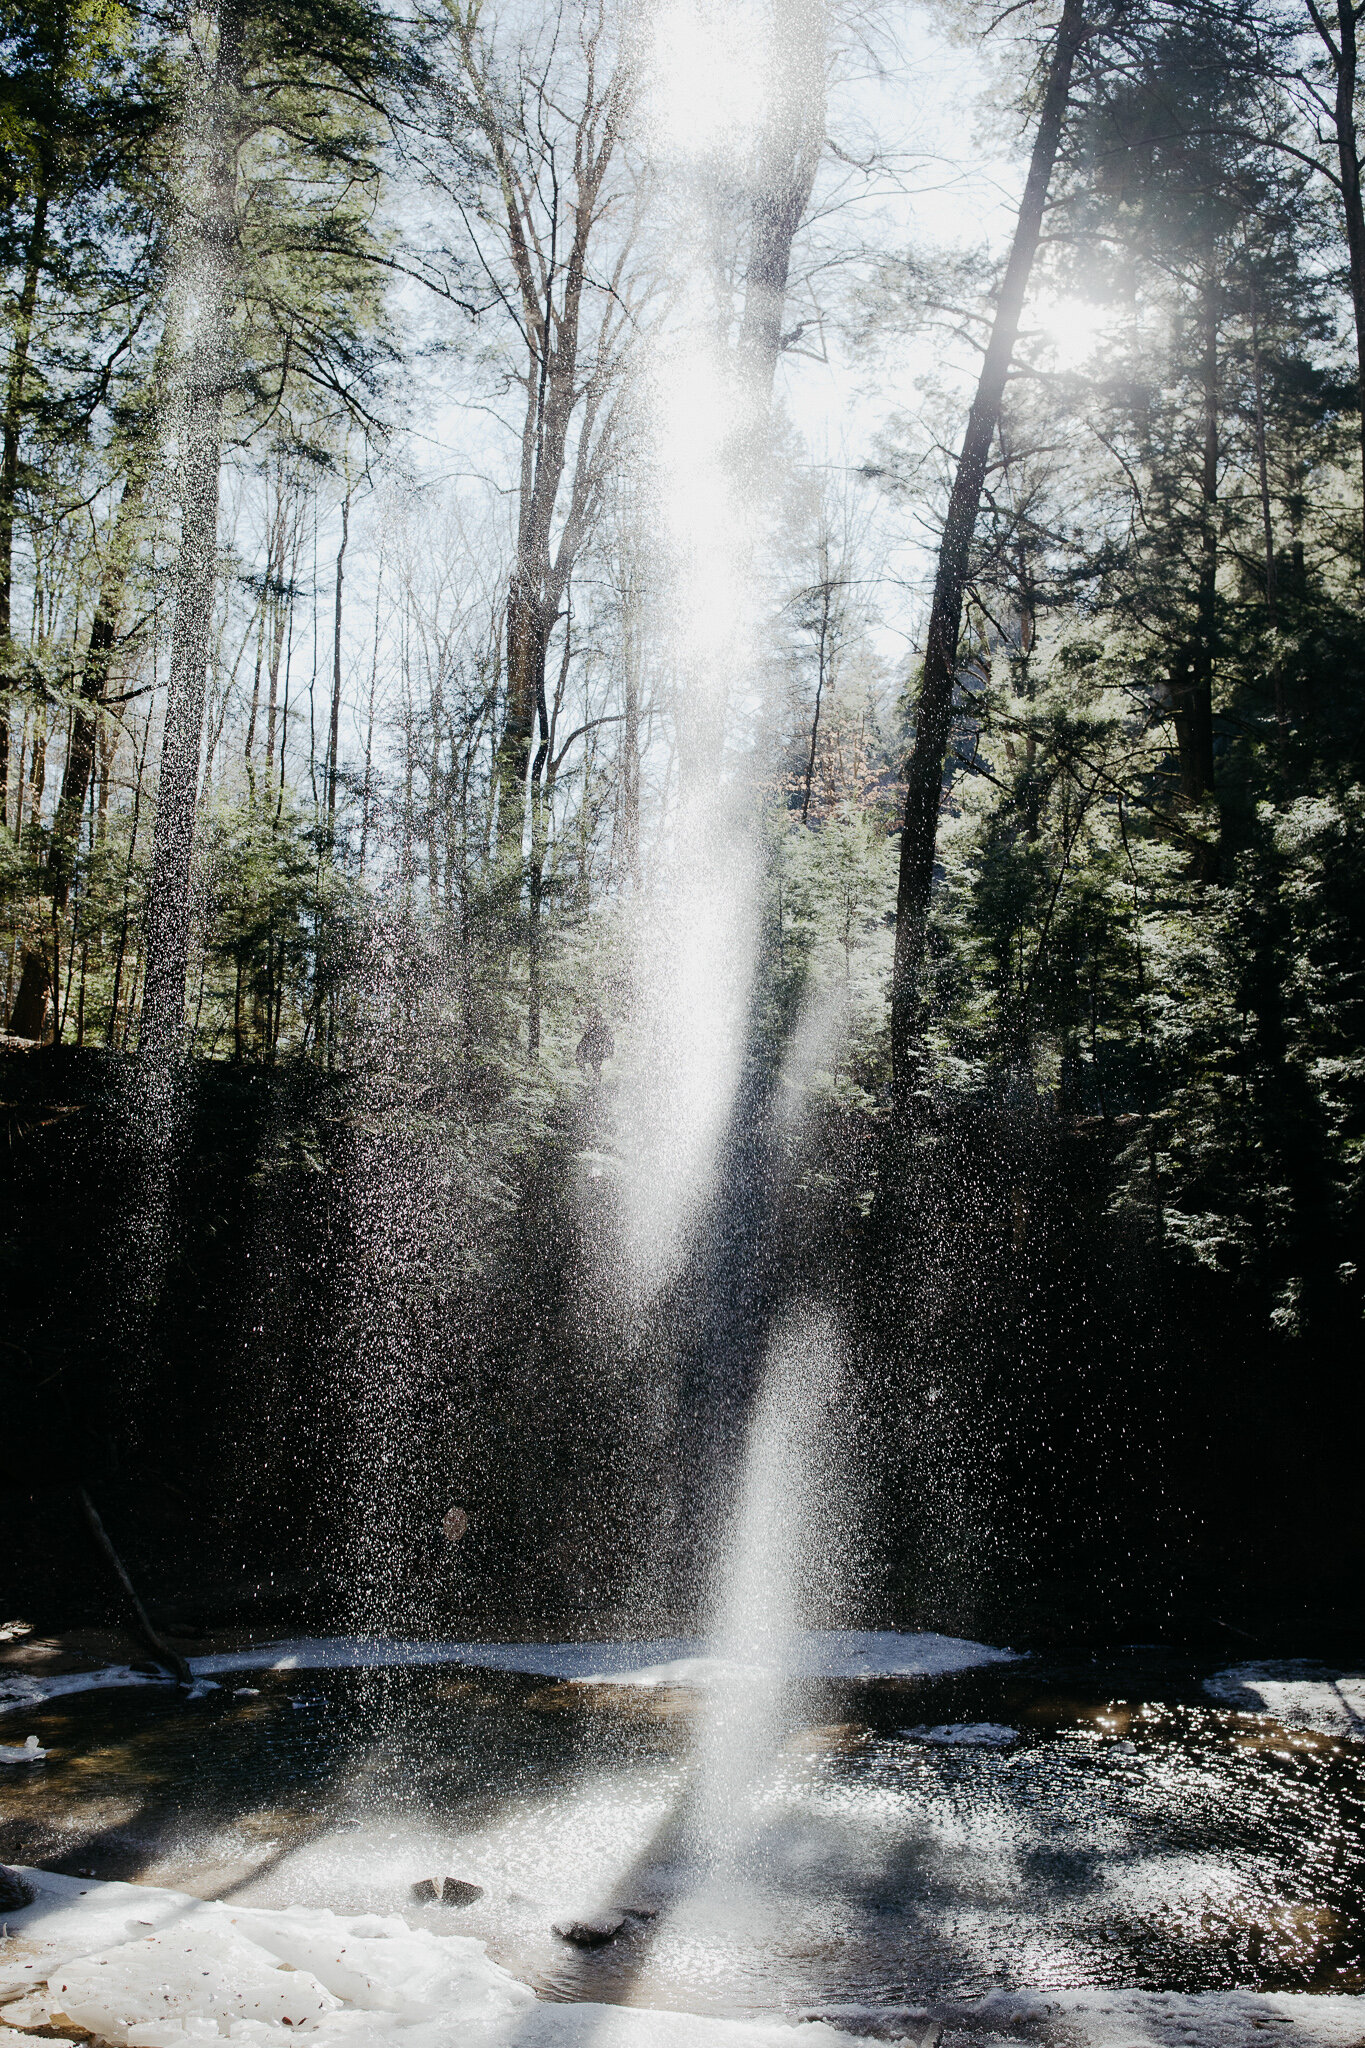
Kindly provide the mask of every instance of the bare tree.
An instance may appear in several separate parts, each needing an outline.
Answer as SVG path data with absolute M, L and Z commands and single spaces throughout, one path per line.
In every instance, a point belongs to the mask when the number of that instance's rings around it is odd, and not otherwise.
M 629 57 L 611 48 L 601 1 L 578 11 L 562 5 L 538 37 L 504 57 L 496 38 L 482 30 L 478 6 L 448 10 L 433 37 L 433 58 L 444 96 L 447 135 L 458 151 L 451 172 L 439 181 L 458 211 L 491 303 L 512 325 L 508 376 L 520 399 L 516 526 L 507 602 L 507 692 L 498 763 L 498 846 L 504 860 L 521 861 L 534 733 L 547 731 L 546 667 L 566 588 L 598 510 L 619 424 L 615 400 L 635 321 L 629 266 L 639 196 L 622 163 L 623 132 L 633 89 Z M 466 158 L 471 130 L 480 158 L 471 184 Z

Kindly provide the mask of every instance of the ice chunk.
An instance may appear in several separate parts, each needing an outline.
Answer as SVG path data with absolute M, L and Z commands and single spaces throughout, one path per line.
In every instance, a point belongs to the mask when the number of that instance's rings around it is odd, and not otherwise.
M 37 1735 L 29 1735 L 22 1745 L 0 1745 L 0 1764 L 17 1765 L 41 1762 L 47 1757 L 48 1751 L 40 1746 Z
M 1204 1691 L 1219 1702 L 1239 1709 L 1269 1713 L 1285 1727 L 1307 1729 L 1331 1735 L 1365 1739 L 1365 1673 L 1335 1670 L 1304 1660 L 1274 1660 L 1228 1667 L 1204 1681 Z

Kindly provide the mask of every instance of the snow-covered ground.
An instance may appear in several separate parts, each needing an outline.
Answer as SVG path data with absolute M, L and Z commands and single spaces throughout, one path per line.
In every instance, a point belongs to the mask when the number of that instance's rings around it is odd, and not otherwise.
M 291 1640 L 224 1651 L 189 1660 L 196 1681 L 250 1671 L 290 1671 L 454 1664 L 534 1675 L 580 1683 L 648 1686 L 708 1684 L 723 1667 L 702 1642 L 682 1639 L 596 1643 L 448 1643 L 353 1637 Z M 936 1676 L 1017 1659 L 1017 1652 L 932 1633 L 830 1631 L 799 1638 L 790 1665 L 798 1675 L 844 1679 Z M 49 1676 L 0 1670 L 0 1712 L 29 1707 L 76 1692 L 168 1682 L 124 1665 Z
M 1334 1670 L 1303 1660 L 1251 1662 L 1227 1668 L 1205 1681 L 1205 1691 L 1222 1704 L 1243 1710 L 1267 1712 L 1285 1727 L 1308 1729 L 1331 1735 L 1365 1739 L 1365 1673 Z
M 343 1916 L 302 1906 L 276 1912 L 205 1901 L 153 1887 L 89 1881 L 26 1869 L 34 1903 L 5 1915 L 0 1951 L 0 2015 L 16 2045 L 22 2031 L 74 2023 L 117 2048 L 184 2048 L 225 2038 L 246 2048 L 279 2048 L 302 2033 L 318 2048 L 846 2048 L 885 2017 L 868 2008 L 842 2010 L 827 2020 L 727 2019 L 642 2008 L 541 2002 L 469 1937 L 414 1928 L 398 1915 Z M 945 2024 L 939 2047 L 1030 2041 L 1074 2048 L 1239 2048 L 1270 2035 L 1289 2048 L 1359 2048 L 1365 2041 L 1365 1998 L 1235 1992 L 1193 1995 L 1088 1990 L 992 1994 L 976 2004 L 936 2008 Z M 897 2013 L 897 2038 L 920 2043 L 931 2023 L 929 2011 Z
M 135 1670 L 125 1665 L 111 1665 L 87 1671 L 40 1675 L 0 1668 L 0 1713 L 39 1707 L 49 1701 L 70 1695 L 94 1690 L 115 1689 L 169 1682 Z

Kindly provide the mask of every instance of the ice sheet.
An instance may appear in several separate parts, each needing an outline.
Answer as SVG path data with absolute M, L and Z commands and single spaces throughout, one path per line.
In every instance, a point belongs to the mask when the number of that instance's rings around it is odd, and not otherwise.
M 245 1670 L 284 1670 L 451 1663 L 551 1677 L 573 1682 L 642 1685 L 705 1684 L 722 1668 L 703 1642 L 687 1639 L 586 1643 L 412 1643 L 378 1639 L 327 1638 L 279 1643 L 192 1660 L 195 1675 Z M 831 1631 L 810 1634 L 797 1642 L 792 1663 L 802 1675 L 847 1678 L 930 1676 L 1014 1660 L 1017 1652 L 933 1633 Z
M 0 1714 L 39 1706 L 53 1699 L 94 1690 L 115 1689 L 171 1682 L 123 1665 L 111 1665 L 89 1671 L 44 1675 L 0 1669 Z
M 188 1660 L 197 1683 L 191 1697 L 210 1690 L 205 1682 L 218 1675 L 254 1671 L 290 1671 L 454 1664 L 535 1675 L 581 1683 L 648 1686 L 709 1684 L 723 1667 L 702 1642 L 684 1639 L 587 1643 L 449 1643 L 357 1637 L 288 1640 L 215 1653 Z M 798 1641 L 793 1662 L 799 1674 L 844 1679 L 934 1676 L 1017 1659 L 1014 1651 L 932 1633 L 884 1632 L 817 1632 Z M 167 1682 L 119 1665 L 92 1671 L 48 1676 L 0 1672 L 0 1714 L 88 1690 Z

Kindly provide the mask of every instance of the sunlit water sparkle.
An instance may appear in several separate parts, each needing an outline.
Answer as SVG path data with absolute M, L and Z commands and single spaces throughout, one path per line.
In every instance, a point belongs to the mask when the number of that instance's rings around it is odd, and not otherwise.
M 261 1679 L 258 1699 L 182 1701 L 153 1693 L 90 1694 L 9 1719 L 6 1733 L 36 1732 L 53 1757 L 42 1771 L 0 1779 L 0 1855 L 103 1876 L 129 1876 L 258 1905 L 323 1904 L 344 1912 L 389 1911 L 486 1940 L 493 1955 L 547 1995 L 736 2013 L 812 2011 L 979 1994 L 994 1987 L 1365 1989 L 1365 1746 L 1200 1704 L 1197 1671 L 1093 1665 L 1057 1671 L 1023 1664 L 937 1681 L 822 1686 L 809 1692 L 778 1743 L 745 1832 L 724 1863 L 699 1871 L 686 1817 L 698 1697 L 434 1670 Z M 580 1954 L 551 1933 L 556 1916 L 613 1903 L 641 1914 L 607 1949 Z M 901 1732 L 912 1725 L 985 1719 L 1021 1730 L 1011 1748 L 932 1747 Z M 411 1882 L 449 1872 L 484 1885 L 485 1898 L 465 1910 L 414 1907 Z

